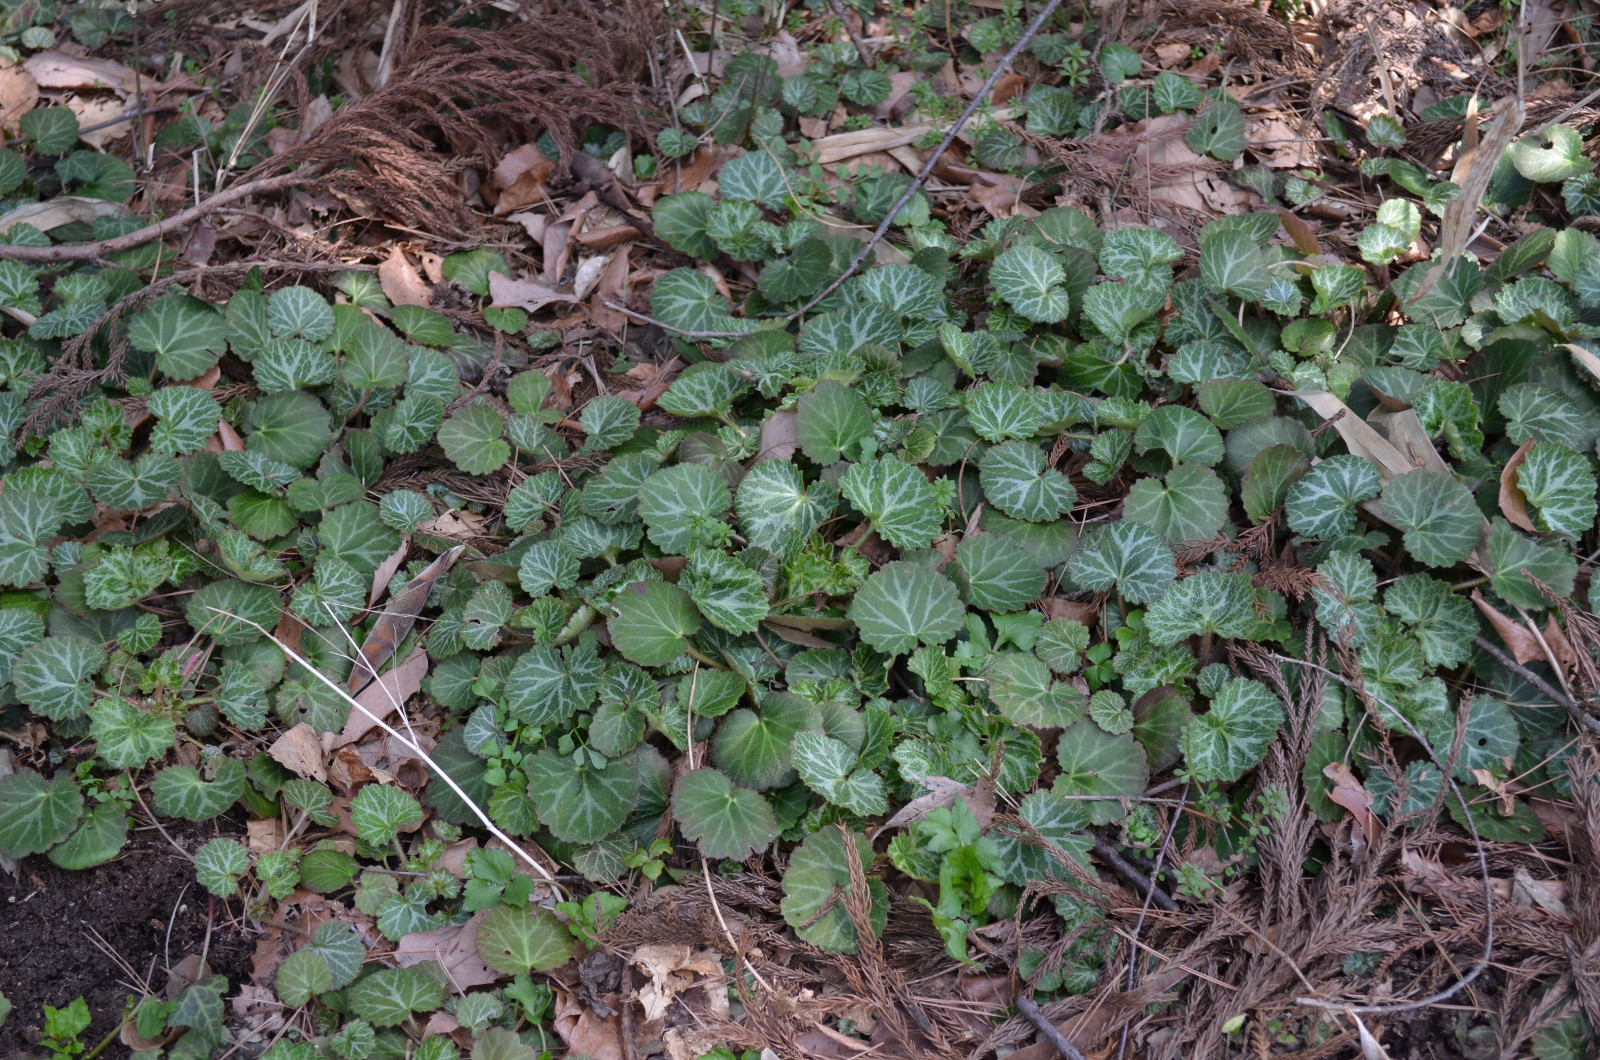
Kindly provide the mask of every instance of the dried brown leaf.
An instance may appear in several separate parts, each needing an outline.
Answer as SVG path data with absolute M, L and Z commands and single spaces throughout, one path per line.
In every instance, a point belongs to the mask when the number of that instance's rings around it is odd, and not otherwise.
M 354 695 L 375 677 L 379 669 L 394 653 L 403 639 L 412 628 L 435 583 L 453 564 L 462 551 L 462 546 L 456 546 L 440 555 L 402 590 L 376 620 L 362 645 L 347 686 L 347 691 Z
M 378 268 L 377 273 L 383 293 L 395 305 L 429 306 L 431 302 L 431 292 L 399 247 L 391 247 L 389 256 Z
M 326 782 L 327 775 L 324 763 L 324 750 L 321 737 L 309 723 L 301 722 L 282 734 L 268 749 L 269 755 L 290 771 L 303 778 Z
M 1489 604 L 1478 590 L 1471 592 L 1471 599 L 1493 626 L 1517 662 L 1523 664 L 1536 661 L 1547 661 L 1536 637 L 1525 627 Z
M 480 924 L 487 915 L 487 910 L 475 914 L 464 924 L 404 935 L 395 947 L 394 960 L 401 967 L 408 967 L 428 961 L 437 961 L 455 988 L 462 989 L 490 984 L 508 977 L 489 968 L 482 960 L 477 949 L 477 937 Z
M 378 723 L 368 712 L 380 719 L 401 708 L 410 697 L 420 691 L 422 682 L 428 671 L 429 661 L 426 652 L 418 648 L 399 665 L 368 684 L 355 698 L 365 711 L 352 708 L 343 731 L 337 735 L 328 734 L 323 743 L 330 750 L 353 743 L 377 727 Z

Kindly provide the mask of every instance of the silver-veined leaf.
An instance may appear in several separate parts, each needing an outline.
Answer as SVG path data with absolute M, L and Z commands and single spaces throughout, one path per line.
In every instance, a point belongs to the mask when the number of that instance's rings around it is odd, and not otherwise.
M 925 548 L 939 532 L 941 508 L 934 490 L 921 470 L 891 457 L 880 457 L 871 461 L 852 465 L 840 481 L 841 492 L 855 507 L 872 520 L 873 527 L 885 540 L 902 549 Z
M 1032 522 L 1051 522 L 1070 510 L 1076 499 L 1076 490 L 1062 473 L 1046 466 L 1046 456 L 1039 446 L 1026 441 L 1010 440 L 990 448 L 980 459 L 980 483 L 989 502 L 1014 518 Z
M 1406 550 L 1420 562 L 1435 567 L 1449 567 L 1465 559 L 1480 542 L 1482 517 L 1470 492 L 1453 475 L 1418 469 L 1395 477 L 1383 490 L 1381 505 L 1387 519 L 1403 531 Z
M 1225 682 L 1213 698 L 1208 712 L 1195 718 L 1182 738 L 1181 745 L 1187 769 L 1198 779 L 1205 781 L 1234 781 L 1263 759 L 1284 718 L 1281 701 L 1266 686 L 1255 680 L 1235 678 Z
M 679 587 L 689 595 L 702 614 L 714 625 L 735 634 L 753 633 L 770 609 L 760 574 L 722 552 L 704 548 L 691 554 L 679 580 Z
M 1129 492 L 1124 508 L 1125 517 L 1149 527 L 1170 544 L 1188 540 L 1213 538 L 1227 520 L 1228 492 L 1221 480 L 1211 468 L 1196 464 L 1184 464 L 1173 468 L 1164 479 L 1144 478 L 1137 481 Z
M 877 650 L 894 654 L 909 652 L 919 643 L 938 644 L 950 640 L 962 627 L 964 612 L 956 586 L 942 575 L 924 566 L 904 561 L 888 563 L 870 576 L 851 602 L 847 614 L 859 630 L 863 641 Z

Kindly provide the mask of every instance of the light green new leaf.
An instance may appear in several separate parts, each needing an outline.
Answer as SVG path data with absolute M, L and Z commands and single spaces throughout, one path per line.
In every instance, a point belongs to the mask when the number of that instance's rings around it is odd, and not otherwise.
M 1465 559 L 1480 542 L 1482 517 L 1470 492 L 1453 475 L 1416 469 L 1396 477 L 1383 489 L 1381 505 L 1387 520 L 1404 531 L 1405 548 L 1419 561 L 1432 567 L 1449 567 Z
M 1046 466 L 1046 456 L 1039 446 L 1025 441 L 1011 440 L 992 447 L 982 456 L 979 464 L 981 485 L 988 501 L 1007 515 L 1030 522 L 1052 522 L 1069 511 L 1076 500 L 1076 490 L 1062 473 Z
M 606 623 L 617 650 L 630 660 L 642 666 L 660 666 L 683 654 L 688 646 L 687 638 L 700 629 L 701 617 L 689 595 L 677 586 L 658 580 L 640 581 L 624 590 L 613 601 L 618 613 Z
M 1593 167 L 1593 163 L 1583 155 L 1583 137 L 1579 132 L 1564 125 L 1557 124 L 1544 130 L 1542 135 L 1525 137 L 1512 144 L 1507 152 L 1518 173 L 1534 183 L 1558 183 L 1588 173 Z
M 1181 746 L 1187 767 L 1196 779 L 1204 781 L 1233 781 L 1263 759 L 1284 718 L 1281 701 L 1266 686 L 1255 680 L 1235 678 L 1225 682 L 1213 698 L 1208 712 L 1195 718 L 1182 737 Z
M 279 999 L 284 1005 L 295 1008 L 308 1004 L 311 999 L 332 990 L 332 974 L 325 960 L 308 949 L 290 955 L 279 967 L 274 982 L 274 987 Z M 233 891 L 230 885 L 229 894 Z
M 25 770 L 0 777 L 0 851 L 14 860 L 45 851 L 71 835 L 82 815 L 83 801 L 81 790 L 69 771 L 47 782 L 37 773 Z
M 941 529 L 941 508 L 933 488 L 921 470 L 891 457 L 880 457 L 871 461 L 852 465 L 840 481 L 841 492 L 855 507 L 872 520 L 873 527 L 885 540 L 902 549 L 926 548 Z
M 373 783 L 362 788 L 351 802 L 351 820 L 360 838 L 371 844 L 381 846 L 389 844 L 403 827 L 421 823 L 423 816 L 422 810 L 416 799 L 406 792 L 390 785 Z
M 684 775 L 676 784 L 672 798 L 672 811 L 685 837 L 698 845 L 705 858 L 742 860 L 767 848 L 778 837 L 777 821 L 768 803 L 754 790 L 736 787 L 724 774 L 715 769 L 700 768 Z
M 839 460 L 840 452 L 866 437 L 871 432 L 872 416 L 867 404 L 854 390 L 848 389 L 831 380 L 823 380 L 815 389 L 800 396 L 795 408 L 795 431 L 799 445 L 809 459 L 821 465 L 832 464 Z
M 705 548 L 692 554 L 680 576 L 679 587 L 689 595 L 702 614 L 714 625 L 731 633 L 742 634 L 754 632 L 770 609 L 760 574 L 722 552 Z
M 895 654 L 910 652 L 920 643 L 937 644 L 950 640 L 961 629 L 965 612 L 955 585 L 942 575 L 924 566 L 903 561 L 888 564 L 870 576 L 851 602 L 846 616 L 858 627 L 863 641 L 879 651 Z
M 195 853 L 194 859 L 197 881 L 212 894 L 224 898 L 232 897 L 236 892 L 238 879 L 248 872 L 250 866 L 249 853 L 239 841 L 219 837 L 208 842 Z

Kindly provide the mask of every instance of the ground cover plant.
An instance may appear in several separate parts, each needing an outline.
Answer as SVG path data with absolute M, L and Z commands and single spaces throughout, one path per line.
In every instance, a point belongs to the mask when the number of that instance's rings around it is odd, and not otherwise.
M 1600 941 L 1600 621 L 1593 593 L 1600 427 L 1600 189 L 1584 133 L 1599 114 L 1564 80 L 1561 56 L 1592 59 L 1586 23 L 1565 52 L 1533 21 L 1458 10 L 1420 35 L 1340 8 L 816 3 L 781 11 L 731 0 L 698 8 L 280 4 L 233 21 L 201 4 L 16 11 L 4 28 L 0 168 L 0 530 L 0 869 L 52 893 L 166 842 L 194 873 L 144 957 L 117 956 L 126 1004 L 100 1013 L 74 995 L 0 1011 L 19 1055 L 497 1058 L 813 1056 L 1589 1056 L 1600 1011 L 1588 963 Z M 202 943 L 174 953 L 173 923 L 204 908 Z M 223 939 L 254 951 L 219 974 Z

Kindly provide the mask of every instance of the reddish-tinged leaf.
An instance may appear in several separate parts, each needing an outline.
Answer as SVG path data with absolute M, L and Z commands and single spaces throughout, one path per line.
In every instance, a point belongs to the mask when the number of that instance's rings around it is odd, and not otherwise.
M 453 564 L 464 546 L 457 546 L 441 554 L 396 596 L 376 620 L 362 645 L 352 671 L 346 690 L 354 696 L 376 677 L 379 669 L 392 657 L 400 643 L 411 630 L 435 583 Z
M 1369 850 L 1378 839 L 1381 826 L 1372 811 L 1372 799 L 1370 794 L 1345 764 L 1334 762 L 1324 767 L 1323 773 L 1334 785 L 1329 794 L 1330 800 L 1348 811 L 1362 830 Z

